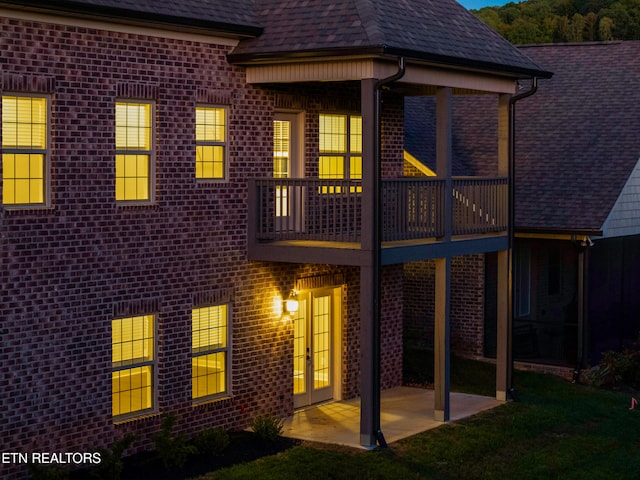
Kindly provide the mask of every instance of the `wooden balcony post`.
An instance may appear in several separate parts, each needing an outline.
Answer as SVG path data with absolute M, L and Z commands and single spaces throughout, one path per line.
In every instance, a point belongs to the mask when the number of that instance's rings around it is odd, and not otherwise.
M 511 387 L 512 377 L 512 291 L 512 245 L 513 225 L 510 224 L 513 217 L 510 213 L 514 207 L 511 200 L 513 196 L 509 193 L 507 201 L 507 226 L 509 233 L 509 249 L 498 252 L 497 285 L 497 340 L 496 363 L 496 399 L 506 402 L 508 391 Z M 510 111 L 510 94 L 500 94 L 498 98 L 498 174 L 502 176 L 508 176 L 512 174 L 509 167 L 510 145 Z
M 436 272 L 435 281 L 434 368 L 434 420 L 446 422 L 450 420 L 450 294 L 451 256 L 435 259 Z M 453 229 L 453 190 L 452 165 L 452 89 L 448 87 L 438 87 L 436 94 L 436 169 L 437 177 L 444 179 L 444 193 L 442 201 L 442 211 L 444 222 L 444 233 L 442 240 L 446 242 L 451 241 Z
M 435 259 L 435 314 L 434 337 L 434 420 L 446 422 L 450 420 L 450 324 L 449 320 L 450 308 L 451 257 Z
M 496 399 L 502 401 L 506 401 L 508 392 L 511 386 L 512 354 L 511 344 L 512 328 L 512 317 L 510 309 L 511 303 L 510 274 L 510 250 L 497 251 L 497 329 L 496 372 Z
M 438 87 L 436 94 L 436 169 L 437 177 L 445 179 L 443 206 L 442 204 L 444 219 L 444 241 L 450 241 L 453 228 L 452 212 L 453 208 L 452 194 L 453 190 L 452 185 L 452 89 L 448 87 Z

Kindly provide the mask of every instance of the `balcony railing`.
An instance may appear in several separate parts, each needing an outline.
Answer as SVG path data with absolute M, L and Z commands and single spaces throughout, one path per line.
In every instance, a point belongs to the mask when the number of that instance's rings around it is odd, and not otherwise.
M 360 242 L 362 221 L 362 184 L 358 181 L 343 180 L 271 178 L 251 181 L 251 206 L 256 240 L 260 242 L 283 240 L 304 240 L 350 242 Z M 383 179 L 382 184 L 382 242 L 437 238 L 444 236 L 447 222 L 444 210 L 445 180 L 437 178 L 403 178 L 399 179 Z M 471 177 L 473 178 L 453 178 L 451 225 L 453 235 L 482 234 L 506 230 L 508 195 L 506 178 Z

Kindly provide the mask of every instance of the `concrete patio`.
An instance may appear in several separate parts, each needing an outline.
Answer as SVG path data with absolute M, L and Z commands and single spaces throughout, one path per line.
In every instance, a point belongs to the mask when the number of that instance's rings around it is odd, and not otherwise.
M 296 411 L 293 416 L 286 419 L 283 428 L 283 436 L 297 439 L 362 448 L 359 443 L 360 407 L 360 398 L 347 401 L 337 401 L 307 408 Z M 381 428 L 387 444 L 407 437 L 445 424 L 434 420 L 434 391 L 409 387 L 397 387 L 381 392 L 381 413 L 380 418 Z M 456 421 L 497 406 L 503 403 L 493 398 L 461 393 L 450 393 L 451 421 Z

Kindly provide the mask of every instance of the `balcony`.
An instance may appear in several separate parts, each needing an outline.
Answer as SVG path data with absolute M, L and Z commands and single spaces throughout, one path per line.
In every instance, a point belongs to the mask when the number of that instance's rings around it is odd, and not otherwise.
M 508 221 L 508 182 L 506 177 L 453 177 L 451 184 L 451 216 L 445 214 L 446 179 L 432 177 L 388 179 L 382 180 L 382 250 L 396 251 L 386 263 L 398 263 L 418 258 L 436 258 L 447 244 L 466 242 L 459 254 L 487 251 L 502 247 L 505 240 Z M 283 261 L 295 261 L 291 256 L 302 249 L 320 249 L 325 253 L 306 251 L 304 257 L 327 263 L 360 264 L 360 247 L 363 228 L 362 187 L 360 181 L 315 179 L 270 178 L 250 181 L 249 258 L 257 260 L 276 260 L 273 247 L 288 247 L 285 252 L 275 255 Z M 413 251 L 412 255 L 401 254 L 402 250 Z M 494 245 L 497 238 L 501 240 L 499 246 Z M 473 239 L 477 245 L 468 247 Z

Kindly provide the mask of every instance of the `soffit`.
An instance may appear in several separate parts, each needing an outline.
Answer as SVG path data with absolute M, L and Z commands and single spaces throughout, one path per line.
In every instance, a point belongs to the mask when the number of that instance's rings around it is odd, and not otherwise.
M 396 62 L 367 58 L 356 58 L 350 59 L 336 58 L 292 63 L 277 63 L 246 66 L 247 82 L 251 84 L 266 84 L 326 81 L 331 82 L 356 81 L 373 78 L 378 79 L 388 78 L 399 70 Z M 442 68 L 428 65 L 409 64 L 403 77 L 395 83 L 397 89 L 403 90 L 405 94 L 424 95 L 433 94 L 437 86 L 456 88 L 458 93 L 485 92 L 514 94 L 516 85 L 515 79 L 502 76 L 490 75 L 484 72 Z

